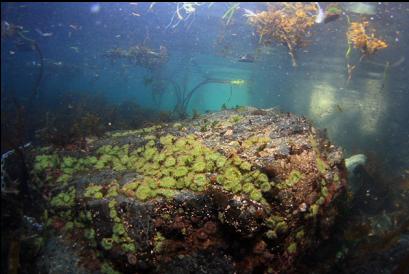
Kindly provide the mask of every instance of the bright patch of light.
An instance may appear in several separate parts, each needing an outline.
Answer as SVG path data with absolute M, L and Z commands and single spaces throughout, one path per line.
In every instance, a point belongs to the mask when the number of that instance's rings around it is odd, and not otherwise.
M 93 4 L 90 9 L 90 12 L 93 13 L 97 13 L 99 12 L 101 8 L 100 4 L 96 3 L 98 4 Z

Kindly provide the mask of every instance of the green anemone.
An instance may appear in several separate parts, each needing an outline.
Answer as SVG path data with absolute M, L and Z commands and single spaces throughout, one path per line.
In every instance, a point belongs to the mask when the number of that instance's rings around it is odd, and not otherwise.
M 165 160 L 164 165 L 166 167 L 171 167 L 175 165 L 176 163 L 176 161 L 174 157 L 170 156 Z
M 206 162 L 202 161 L 198 160 L 200 161 L 196 161 L 193 166 L 194 167 L 192 167 L 194 171 L 199 172 L 203 172 L 206 168 Z
M 199 174 L 195 175 L 195 176 L 193 181 L 195 185 L 201 187 L 206 185 L 207 181 L 207 179 L 205 175 L 203 174 Z
M 167 188 L 174 188 L 176 185 L 176 180 L 174 178 L 170 177 L 165 177 L 159 180 L 161 181 L 159 183 L 160 187 Z
M 188 173 L 189 169 L 183 166 L 179 166 L 181 167 L 176 167 L 176 168 L 173 173 L 176 178 L 179 178 L 184 176 Z
M 137 190 L 135 194 L 137 199 L 144 201 L 153 196 L 153 192 L 152 191 L 149 187 L 149 186 L 144 185 L 140 185 Z
M 255 189 L 250 193 L 250 199 L 257 201 L 260 201 L 262 198 L 263 197 L 261 192 L 259 190 Z

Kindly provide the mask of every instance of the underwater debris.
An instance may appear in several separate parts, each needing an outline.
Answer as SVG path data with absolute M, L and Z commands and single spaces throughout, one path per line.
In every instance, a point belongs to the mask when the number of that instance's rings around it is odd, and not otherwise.
M 255 56 L 252 54 L 246 54 L 242 56 L 238 59 L 238 62 L 252 63 L 255 62 Z
M 88 250 L 100 254 L 94 260 L 107 263 L 112 271 L 129 272 L 153 271 L 170 267 L 178 263 L 178 269 L 191 269 L 192 262 L 202 269 L 210 269 L 216 253 L 223 259 L 218 267 L 239 271 L 244 261 L 249 273 L 256 270 L 295 271 L 304 251 L 320 243 L 316 236 L 318 231 L 327 231 L 340 205 L 336 199 L 345 191 L 345 168 L 341 158 L 331 164 L 326 161 L 328 153 L 342 155 L 339 149 L 333 146 L 320 146 L 321 138 L 313 134 L 311 125 L 303 118 L 273 110 L 258 110 L 250 108 L 239 108 L 201 116 L 193 120 L 185 120 L 175 124 L 163 124 L 143 129 L 107 134 L 92 143 L 88 151 L 77 151 L 74 156 L 65 150 L 51 149 L 47 151 L 33 150 L 34 179 L 45 187 L 52 189 L 47 214 L 51 229 L 63 234 L 68 246 L 74 240 L 78 249 L 86 246 Z M 239 262 L 228 246 L 240 247 L 241 255 Z M 317 173 L 316 165 L 317 153 L 325 169 Z M 282 148 L 287 142 L 291 143 L 291 153 L 282 153 Z M 58 179 L 65 174 L 69 174 L 69 181 Z M 338 180 L 328 180 L 322 185 L 322 176 Z M 203 124 L 208 124 L 205 131 L 200 130 Z M 282 264 L 284 256 L 290 263 Z M 254 241 L 254 245 L 240 244 Z M 249 119 L 258 122 L 249 124 Z M 88 257 L 83 257 L 84 265 Z
M 248 16 L 249 23 L 255 27 L 260 37 L 260 43 L 267 45 L 272 45 L 275 41 L 284 44 L 287 48 L 291 57 L 292 63 L 293 66 L 297 66 L 296 57 L 296 50 L 306 46 L 306 39 L 309 35 L 309 30 L 315 23 L 317 9 L 317 5 L 314 3 L 306 3 L 296 2 L 292 3 L 280 2 L 281 3 L 267 4 L 267 11 L 252 14 Z

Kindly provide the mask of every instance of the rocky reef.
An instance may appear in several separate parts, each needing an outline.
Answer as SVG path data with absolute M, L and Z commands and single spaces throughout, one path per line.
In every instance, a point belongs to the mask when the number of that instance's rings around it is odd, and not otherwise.
M 47 198 L 49 205 L 42 218 L 47 225 L 47 242 L 37 266 L 47 272 L 57 271 L 83 273 L 288 273 L 299 271 L 300 262 L 305 254 L 318 247 L 321 241 L 329 237 L 336 216 L 345 199 L 347 175 L 341 150 L 330 143 L 322 133 L 311 125 L 305 118 L 271 109 L 240 108 L 233 110 L 226 110 L 171 124 L 162 124 L 136 130 L 110 132 L 100 139 L 88 139 L 86 147 L 79 151 L 58 150 L 50 147 L 33 149 L 30 153 L 32 164 L 32 177 Z M 51 261 L 64 256 L 77 258 L 77 262 L 65 264 L 72 269 L 55 269 Z M 61 256 L 56 255 L 56 241 L 64 252 Z

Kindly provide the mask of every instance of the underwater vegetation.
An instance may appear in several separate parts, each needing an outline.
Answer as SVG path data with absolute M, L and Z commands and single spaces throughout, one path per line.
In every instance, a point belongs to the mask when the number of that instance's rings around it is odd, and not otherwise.
M 353 71 L 355 70 L 357 65 L 366 57 L 368 57 L 376 53 L 378 50 L 383 49 L 388 47 L 388 45 L 385 41 L 375 37 L 375 31 L 373 30 L 369 31 L 369 21 L 357 22 L 350 22 L 350 18 L 348 16 L 347 18 L 350 25 L 346 34 L 348 43 L 348 46 L 346 54 L 347 64 L 347 74 L 348 72 L 347 84 L 351 80 Z M 361 56 L 358 63 L 354 65 L 350 64 L 349 60 L 352 53 L 352 47 L 360 50 Z M 385 64 L 385 74 L 386 74 L 389 65 Z M 387 76 L 385 75 L 384 78 Z
M 3 149 L 11 147 L 9 141 L 18 140 L 22 140 L 19 142 L 28 142 L 24 140 L 31 134 L 34 134 L 37 142 L 46 145 L 51 145 L 72 150 L 86 147 L 86 139 L 101 136 L 108 130 L 138 128 L 150 122 L 167 121 L 171 120 L 170 113 L 162 112 L 157 112 L 145 109 L 133 102 L 125 102 L 116 105 L 112 104 L 102 95 L 94 95 L 72 92 L 58 96 L 59 104 L 54 106 L 45 106 L 32 111 L 30 116 L 25 116 L 15 120 L 10 119 L 2 123 L 2 145 Z M 16 115 L 11 104 L 6 104 L 6 107 L 2 110 L 7 116 L 12 115 Z M 7 101 L 11 99 L 6 98 Z
M 176 116 L 176 118 L 184 118 L 188 117 L 188 112 L 189 104 L 194 94 L 199 91 L 201 87 L 210 84 L 226 84 L 230 85 L 230 97 L 232 93 L 233 86 L 242 86 L 246 84 L 246 80 L 242 79 L 233 79 L 233 80 L 205 77 L 205 79 L 196 84 L 194 87 L 187 91 L 187 85 L 180 86 L 177 82 L 170 80 L 170 83 L 173 88 L 176 95 L 177 101 L 175 106 L 173 112 Z
M 224 14 L 222 17 L 223 20 L 225 20 L 225 23 L 227 27 L 230 23 L 234 15 L 239 9 L 240 3 L 232 3 L 229 8 Z
M 388 46 L 386 42 L 380 39 L 376 38 L 374 32 L 368 33 L 368 28 L 369 24 L 368 20 L 363 22 L 351 22 L 348 30 L 347 35 L 348 43 L 350 43 L 356 48 L 360 50 L 364 56 L 372 55 L 380 49 L 384 49 Z
M 247 16 L 250 24 L 254 25 L 260 37 L 260 43 L 270 45 L 275 42 L 283 43 L 287 48 L 292 61 L 293 66 L 297 66 L 296 57 L 296 50 L 307 45 L 306 40 L 309 31 L 315 23 L 315 15 L 317 11 L 317 7 L 315 3 L 304 3 L 298 2 L 290 3 L 282 2 L 279 4 L 267 4 L 267 11 L 264 11 Z

